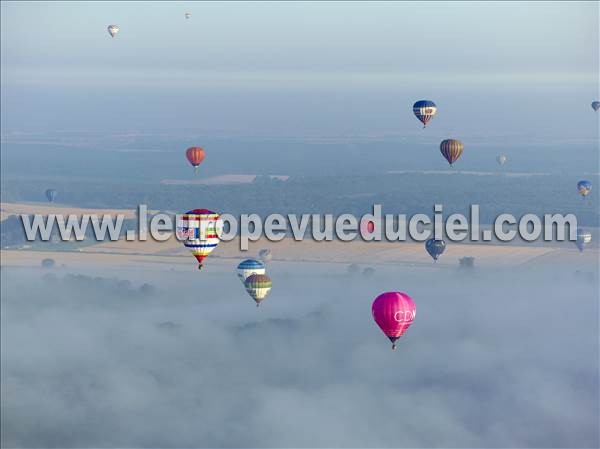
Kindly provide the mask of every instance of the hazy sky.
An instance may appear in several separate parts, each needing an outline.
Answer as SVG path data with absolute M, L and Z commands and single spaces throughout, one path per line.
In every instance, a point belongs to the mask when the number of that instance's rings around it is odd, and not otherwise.
M 228 75 L 223 84 L 260 85 L 263 77 L 337 86 L 340 77 L 350 83 L 359 77 L 365 84 L 383 82 L 439 82 L 450 76 L 469 82 L 500 79 L 542 81 L 557 79 L 575 81 L 593 78 L 598 72 L 598 2 L 464 3 L 437 2 L 415 3 L 302 2 L 289 4 L 232 2 L 228 3 L 152 2 L 51 2 L 6 2 L 2 11 L 2 56 L 8 70 L 36 71 L 38 79 L 72 72 L 115 76 L 100 77 L 105 83 L 126 82 L 143 75 L 152 81 L 189 71 L 200 72 L 202 80 L 217 82 L 221 75 Z M 104 28 L 113 22 L 122 28 L 113 43 Z M 182 76 L 193 84 L 201 82 L 191 72 Z M 184 11 L 193 12 L 190 21 L 183 18 Z
M 477 92 L 476 104 L 494 101 L 481 94 L 495 95 L 508 89 L 513 101 L 525 93 L 537 92 L 536 103 L 542 95 L 557 93 L 557 107 L 571 107 L 585 102 L 586 111 L 598 91 L 598 2 L 427 2 L 419 3 L 301 2 L 295 3 L 205 2 L 2 2 L 2 47 L 4 124 L 10 128 L 68 126 L 68 122 L 52 125 L 42 119 L 77 107 L 79 114 L 71 119 L 72 127 L 99 126 L 170 126 L 204 124 L 210 127 L 246 128 L 294 127 L 294 123 L 279 123 L 280 116 L 297 114 L 298 126 L 317 126 L 302 119 L 311 115 L 315 122 L 328 121 L 327 114 L 339 116 L 331 130 L 353 117 L 342 116 L 352 105 L 331 95 L 353 96 L 356 109 L 386 110 L 385 95 L 407 94 L 406 103 L 425 97 L 449 95 L 458 92 Z M 195 121 L 161 115 L 165 108 L 199 112 Z M 110 103 L 114 105 L 111 118 L 107 112 L 102 120 L 88 114 L 103 108 L 104 113 Z M 115 40 L 110 38 L 105 27 L 114 23 L 122 28 Z M 569 98 L 582 95 L 571 105 L 559 95 Z M 193 13 L 190 20 L 183 18 L 186 11 Z M 531 115 L 539 106 L 529 105 Z M 201 115 L 208 108 L 212 114 Z

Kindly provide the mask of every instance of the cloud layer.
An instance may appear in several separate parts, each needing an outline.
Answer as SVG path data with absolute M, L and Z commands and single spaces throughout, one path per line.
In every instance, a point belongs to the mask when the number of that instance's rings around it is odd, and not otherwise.
M 2 269 L 2 446 L 9 447 L 598 447 L 598 277 L 575 276 L 572 269 L 504 271 L 475 271 L 471 274 L 436 268 L 378 268 L 373 278 L 348 277 L 342 267 L 291 265 L 273 266 L 273 294 L 257 310 L 233 273 L 119 272 L 132 283 L 118 283 L 107 280 L 116 273 L 98 273 L 106 279 L 65 277 L 66 271 L 43 277 L 44 271 Z M 389 289 L 411 293 L 417 305 L 417 319 L 394 352 L 370 317 L 370 303 L 376 295 Z M 156 288 L 137 289 L 150 278 Z

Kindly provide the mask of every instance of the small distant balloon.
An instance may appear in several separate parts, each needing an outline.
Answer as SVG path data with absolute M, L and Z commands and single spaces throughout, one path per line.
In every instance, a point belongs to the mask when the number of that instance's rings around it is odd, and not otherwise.
M 387 292 L 378 296 L 374 301 L 372 305 L 372 316 L 377 324 L 392 343 L 392 349 L 396 348 L 396 342 L 406 331 L 411 325 L 416 315 L 416 307 L 414 302 L 408 294 L 401 292 Z
M 440 255 L 442 255 L 446 247 L 446 243 L 443 239 L 439 240 L 432 238 L 427 240 L 425 246 L 427 253 L 432 257 L 434 261 L 437 261 Z
M 582 180 L 577 183 L 577 188 L 581 196 L 585 197 L 589 195 L 591 192 L 592 188 L 592 184 L 590 181 L 586 180 Z
M 194 173 L 197 173 L 199 165 L 202 163 L 205 157 L 205 152 L 203 148 L 199 147 L 189 147 L 186 151 L 186 157 L 189 162 L 194 168 Z
M 257 308 L 263 300 L 264 300 L 271 290 L 272 286 L 272 281 L 267 275 L 263 274 L 253 274 L 248 277 L 245 282 L 245 286 L 247 293 L 253 298 L 256 303 Z
M 244 283 L 249 276 L 255 274 L 265 274 L 265 264 L 262 262 L 255 259 L 246 259 L 240 263 L 237 267 L 237 273 L 240 280 Z
M 454 139 L 447 139 L 442 141 L 440 145 L 440 150 L 445 159 L 448 161 L 451 166 L 459 159 L 463 152 L 464 146 L 462 142 L 458 140 Z
M 362 219 L 359 226 L 360 230 L 360 234 L 363 236 L 368 236 L 374 232 L 375 227 L 375 223 L 371 220 Z
M 437 108 L 436 104 L 432 101 L 428 100 L 421 100 L 414 103 L 413 108 L 413 112 L 417 119 L 423 123 L 423 128 L 425 128 L 430 120 L 434 117 L 437 112 Z
M 46 189 L 45 195 L 47 199 L 50 203 L 53 203 L 57 195 L 57 190 L 53 189 L 48 189 L 47 191 Z
M 593 101 L 591 105 L 594 111 L 598 111 L 600 108 L 600 101 Z
M 577 237 L 575 243 L 580 252 L 583 252 L 586 245 L 590 243 L 592 239 L 592 236 L 590 232 L 585 230 L 581 228 L 577 228 Z
M 120 30 L 119 26 L 115 25 L 109 25 L 107 28 L 107 30 L 110 35 L 110 36 L 114 38 L 119 32 Z
M 506 155 L 502 154 L 498 156 L 497 156 L 496 160 L 499 165 L 502 166 L 506 163 L 508 159 Z
M 272 260 L 272 254 L 271 250 L 267 249 L 263 249 L 259 251 L 259 258 L 264 262 L 268 262 Z
M 188 19 L 191 17 L 191 13 L 190 12 L 186 12 L 185 14 L 185 18 Z

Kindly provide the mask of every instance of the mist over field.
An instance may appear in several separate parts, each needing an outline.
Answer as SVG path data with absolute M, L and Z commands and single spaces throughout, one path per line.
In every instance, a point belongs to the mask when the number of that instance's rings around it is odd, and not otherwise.
M 2 446 L 9 447 L 445 447 L 598 447 L 598 339 L 597 266 L 475 270 L 463 273 L 454 269 L 377 267 L 372 279 L 347 275 L 346 266 L 279 263 L 270 268 L 275 287 L 258 310 L 235 276 L 231 260 L 231 272 L 207 272 L 199 278 L 194 272 L 145 269 L 2 269 Z M 417 304 L 417 318 L 395 352 L 370 317 L 371 299 L 386 290 L 409 291 Z

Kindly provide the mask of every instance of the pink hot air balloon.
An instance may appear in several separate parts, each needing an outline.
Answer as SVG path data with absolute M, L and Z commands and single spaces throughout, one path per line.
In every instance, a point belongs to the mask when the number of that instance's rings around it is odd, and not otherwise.
M 416 307 L 411 297 L 405 293 L 399 292 L 387 292 L 378 296 L 374 301 L 372 305 L 372 314 L 374 319 L 377 324 L 392 343 L 392 350 L 396 347 L 395 343 L 406 331 L 412 323 L 416 315 Z

